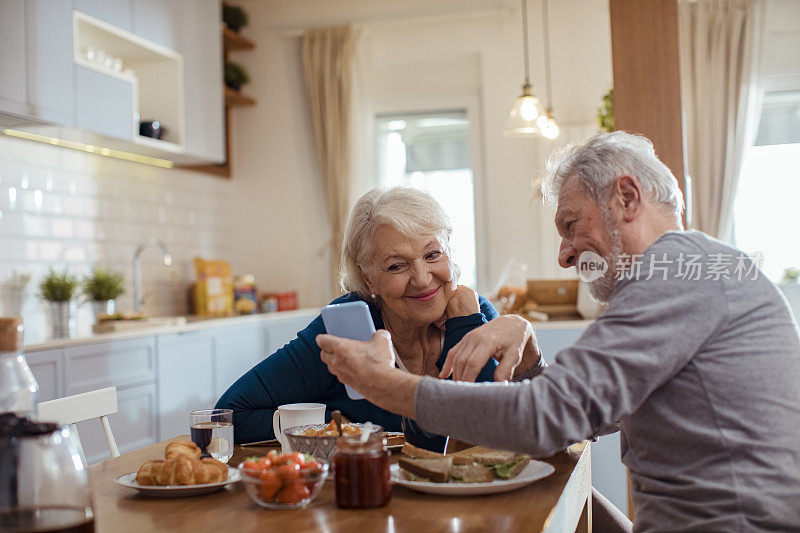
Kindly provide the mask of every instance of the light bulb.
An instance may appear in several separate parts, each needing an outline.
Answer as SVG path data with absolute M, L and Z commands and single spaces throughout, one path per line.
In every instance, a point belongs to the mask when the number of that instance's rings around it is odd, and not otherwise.
M 537 125 L 541 132 L 542 136 L 549 139 L 553 139 L 559 136 L 560 130 L 557 124 L 553 118 L 549 116 L 541 115 L 537 120 Z
M 527 121 L 532 121 L 536 119 L 539 115 L 536 104 L 537 103 L 535 98 L 529 96 L 525 96 L 520 106 L 520 113 L 523 119 Z

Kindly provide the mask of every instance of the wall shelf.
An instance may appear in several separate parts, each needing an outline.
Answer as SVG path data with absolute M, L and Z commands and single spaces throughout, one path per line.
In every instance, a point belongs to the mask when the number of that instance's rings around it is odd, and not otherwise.
M 223 23 L 222 30 L 224 48 L 226 51 L 247 50 L 255 49 L 255 43 L 249 39 L 230 29 Z
M 257 103 L 255 99 L 232 89 L 226 86 L 224 87 L 225 105 L 229 107 L 240 107 L 253 106 Z

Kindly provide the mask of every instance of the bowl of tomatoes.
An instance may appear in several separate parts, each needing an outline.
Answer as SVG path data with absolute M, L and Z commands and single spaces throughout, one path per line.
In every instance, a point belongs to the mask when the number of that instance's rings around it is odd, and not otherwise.
M 242 480 L 251 499 L 261 506 L 270 509 L 291 509 L 304 507 L 314 499 L 324 484 L 328 470 L 328 464 L 319 461 L 308 455 L 298 452 L 280 454 L 273 450 L 267 456 L 246 458 L 239 466 Z

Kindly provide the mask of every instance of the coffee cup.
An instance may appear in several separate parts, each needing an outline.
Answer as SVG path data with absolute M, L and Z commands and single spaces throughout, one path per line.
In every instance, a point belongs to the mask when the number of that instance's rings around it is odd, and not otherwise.
M 275 436 L 281 444 L 283 453 L 288 453 L 292 451 L 289 443 L 282 430 L 297 426 L 312 424 L 323 424 L 325 420 L 325 412 L 326 408 L 325 404 L 315 403 L 296 403 L 281 405 L 275 411 L 273 417 L 273 428 Z

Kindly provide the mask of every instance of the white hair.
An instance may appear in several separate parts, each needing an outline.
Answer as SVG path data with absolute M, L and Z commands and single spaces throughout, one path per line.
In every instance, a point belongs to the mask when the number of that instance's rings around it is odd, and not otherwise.
M 562 188 L 566 181 L 573 176 L 579 180 L 585 192 L 602 207 L 610 198 L 617 178 L 624 175 L 635 177 L 642 186 L 642 192 L 651 200 L 662 206 L 664 210 L 673 214 L 677 222 L 681 222 L 684 205 L 683 195 L 673 174 L 656 156 L 652 143 L 645 136 L 619 131 L 598 134 L 583 142 L 570 145 L 552 154 L 547 163 L 547 176 L 543 185 L 545 200 L 551 205 L 556 205 Z
M 345 292 L 354 291 L 367 301 L 371 301 L 370 292 L 362 275 L 373 259 L 372 254 L 374 247 L 373 236 L 380 225 L 390 226 L 408 238 L 414 239 L 429 236 L 435 237 L 445 249 L 446 255 L 450 258 L 449 242 L 452 231 L 450 220 L 439 203 L 428 193 L 416 189 L 398 186 L 389 188 L 374 188 L 363 195 L 356 203 L 350 215 L 343 239 L 340 268 L 340 285 Z M 455 280 L 458 276 L 459 268 L 450 260 L 450 270 Z

